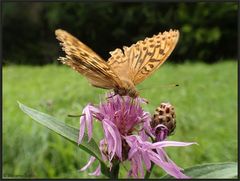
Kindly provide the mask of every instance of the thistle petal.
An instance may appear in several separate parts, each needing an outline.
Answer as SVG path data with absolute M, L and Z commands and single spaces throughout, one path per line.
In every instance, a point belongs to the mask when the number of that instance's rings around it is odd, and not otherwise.
M 86 118 L 87 117 L 84 116 L 80 117 L 80 128 L 79 135 L 78 144 L 80 144 L 83 138 L 86 124 Z
M 84 167 L 80 169 L 80 171 L 84 171 L 85 170 L 94 162 L 96 158 L 92 156 L 91 156 L 88 162 Z
M 86 116 L 86 122 L 88 133 L 87 131 L 88 135 L 88 142 L 91 140 L 92 136 L 92 129 L 93 121 L 93 117 L 90 110 L 90 105 L 88 106 L 84 109 L 84 113 Z
M 138 150 L 138 148 L 136 147 L 132 147 L 129 152 L 128 155 L 128 159 L 131 159 Z
M 91 173 L 89 173 L 89 175 L 98 176 L 101 174 L 101 166 L 99 165 L 95 171 Z
M 146 169 L 149 171 L 151 167 L 151 161 L 150 160 L 147 152 L 142 152 L 142 157 L 145 164 L 146 165 Z
M 156 149 L 158 154 L 162 160 L 163 161 L 168 162 L 172 164 L 180 170 L 182 170 L 184 169 L 180 167 L 175 164 L 168 156 L 164 150 L 165 149 L 159 148 L 157 149 Z
M 195 144 L 198 144 L 195 142 L 186 142 L 170 141 L 159 141 L 161 142 L 157 142 L 152 144 L 152 148 L 161 148 L 165 147 L 174 146 L 178 147 L 187 146 Z
M 149 155 L 149 156 L 151 160 L 152 161 L 156 164 L 162 168 L 170 175 L 174 176 L 176 178 L 191 178 L 185 175 L 174 165 L 170 163 L 161 161 L 161 159 L 158 154 L 154 153 L 156 152 L 151 152 Z
M 120 134 L 116 126 L 111 122 L 105 119 L 101 122 L 103 122 L 103 126 L 107 142 L 108 142 L 108 147 L 110 148 L 109 153 L 111 153 L 110 160 L 112 160 L 112 159 L 115 154 L 121 159 L 122 159 L 122 143 Z
M 141 157 L 137 156 L 135 157 L 138 169 L 138 173 L 139 171 L 142 179 L 144 175 L 144 172 L 142 162 Z

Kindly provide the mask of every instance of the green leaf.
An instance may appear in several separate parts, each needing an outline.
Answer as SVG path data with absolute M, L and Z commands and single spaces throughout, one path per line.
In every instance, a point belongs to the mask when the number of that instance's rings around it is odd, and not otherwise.
M 33 119 L 44 126 L 55 132 L 77 145 L 78 145 L 77 141 L 78 141 L 79 130 L 62 122 L 51 116 L 33 109 L 26 106 L 25 105 L 18 102 L 19 106 L 23 112 L 30 116 Z M 102 172 L 107 176 L 110 174 L 108 170 L 109 170 L 101 158 L 101 154 L 98 146 L 96 142 L 92 138 L 88 143 L 88 139 L 85 133 L 83 139 L 79 147 L 82 149 L 98 159 L 100 161 L 101 167 Z
M 238 174 L 237 173 L 237 163 L 235 162 L 225 162 L 221 163 L 212 163 L 200 165 L 185 169 L 184 172 L 186 175 L 191 177 L 192 178 L 205 178 L 205 179 L 209 178 L 213 179 L 213 178 L 217 179 L 217 178 L 221 179 L 226 178 L 237 178 Z M 168 175 L 164 175 L 166 176 L 160 177 L 164 179 L 172 178 L 174 178 Z

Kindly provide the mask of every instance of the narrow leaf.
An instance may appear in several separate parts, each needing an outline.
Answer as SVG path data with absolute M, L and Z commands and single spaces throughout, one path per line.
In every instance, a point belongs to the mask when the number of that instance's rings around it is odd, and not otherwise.
M 19 102 L 18 101 L 19 106 L 23 112 L 30 116 L 33 119 L 44 126 L 55 132 L 77 145 L 79 130 L 73 127 L 62 122 L 51 116 L 33 109 L 28 107 L 23 104 Z M 101 158 L 101 154 L 98 146 L 96 142 L 92 138 L 88 143 L 88 139 L 85 133 L 83 139 L 79 147 L 82 149 L 98 159 L 100 161 L 102 169 L 105 173 L 102 174 L 108 175 L 107 170 L 107 166 L 106 166 Z
M 224 179 L 231 178 L 237 178 L 238 174 L 237 173 L 237 163 L 233 162 L 226 162 L 222 163 L 212 163 L 200 165 L 185 169 L 183 173 L 192 178 L 205 178 L 205 179 L 209 178 L 213 179 L 213 178 L 217 179 L 221 179 L 226 178 Z M 172 178 L 174 178 L 168 175 L 164 175 L 166 176 L 160 177 L 164 179 Z

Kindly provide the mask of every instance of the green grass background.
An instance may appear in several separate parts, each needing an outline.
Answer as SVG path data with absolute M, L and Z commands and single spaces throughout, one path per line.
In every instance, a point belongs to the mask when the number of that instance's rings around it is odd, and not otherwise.
M 87 162 L 89 155 L 61 137 L 35 122 L 21 111 L 17 104 L 17 100 L 31 107 L 54 116 L 64 121 L 69 124 L 79 127 L 79 119 L 66 117 L 69 114 L 80 114 L 84 106 L 89 102 L 98 104 L 99 98 L 107 91 L 91 87 L 88 83 L 87 80 L 66 66 L 47 65 L 42 67 L 20 66 L 7 66 L 3 68 L 3 177 L 52 178 L 95 178 L 84 172 L 77 171 Z M 195 141 L 200 145 L 196 145 L 180 148 L 168 148 L 167 151 L 171 158 L 180 166 L 185 168 L 200 164 L 214 162 L 237 161 L 237 61 L 227 61 L 210 65 L 200 63 L 192 64 L 188 63 L 177 65 L 166 63 L 148 79 L 138 86 L 141 92 L 141 96 L 148 99 L 150 103 L 144 106 L 145 110 L 153 113 L 155 108 L 162 102 L 167 101 L 171 103 L 175 106 L 177 118 L 177 125 L 175 134 L 169 138 L 170 140 L 183 141 Z M 96 124 L 94 128 L 94 136 L 99 140 L 103 134 L 100 124 Z M 160 177 L 163 173 L 160 168 L 155 166 L 151 178 L 155 178 Z M 121 168 L 120 177 L 125 178 L 129 166 L 126 162 Z M 88 169 L 88 172 L 94 171 L 94 167 L 96 168 L 97 162 L 92 167 Z M 170 84 L 179 84 L 179 87 L 175 87 L 167 86 Z

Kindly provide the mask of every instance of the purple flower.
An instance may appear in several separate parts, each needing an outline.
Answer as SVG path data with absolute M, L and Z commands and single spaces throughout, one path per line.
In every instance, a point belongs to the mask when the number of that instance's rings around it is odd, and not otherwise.
M 177 178 L 189 178 L 181 172 L 182 169 L 177 166 L 167 155 L 164 150 L 164 147 L 173 146 L 187 146 L 195 143 L 189 143 L 170 141 L 164 141 L 167 137 L 168 133 L 168 129 L 165 125 L 160 124 L 153 128 L 151 127 L 150 123 L 152 119 L 150 113 L 146 112 L 141 108 L 141 104 L 146 102 L 144 99 L 140 98 L 133 99 L 128 96 L 122 96 L 109 94 L 106 101 L 97 106 L 89 104 L 84 108 L 80 121 L 79 144 L 81 143 L 86 126 L 89 140 L 92 138 L 93 124 L 93 120 L 94 118 L 102 123 L 104 133 L 104 137 L 100 142 L 100 148 L 103 160 L 110 162 L 110 170 L 112 161 L 115 160 L 123 161 L 128 160 L 131 162 L 131 169 L 128 175 L 135 177 L 143 177 L 144 172 L 142 163 L 144 163 L 148 172 L 153 163 L 164 169 L 169 174 Z M 88 163 L 81 170 L 81 171 L 85 170 L 94 162 L 95 158 L 91 157 Z M 100 165 L 96 170 L 92 175 L 100 175 Z M 158 141 L 153 143 L 149 141 L 151 137 L 152 141 Z
M 136 127 L 145 122 L 149 122 L 151 119 L 149 112 L 144 112 L 140 105 L 144 101 L 139 98 L 134 100 L 128 96 L 122 97 L 117 95 L 107 99 L 107 102 L 101 104 L 97 107 L 92 106 L 94 105 L 89 104 L 85 107 L 83 111 L 83 115 L 80 119 L 80 130 L 78 143 L 80 144 L 84 134 L 85 128 L 87 125 L 89 141 L 92 137 L 93 117 L 102 122 L 105 138 L 107 141 L 109 158 L 111 161 L 116 154 L 121 161 L 122 157 L 122 142 L 123 136 L 130 135 L 135 131 L 137 131 Z M 108 97 L 112 96 L 111 93 Z
M 196 143 L 188 143 L 172 141 L 162 141 L 154 143 L 151 143 L 147 141 L 143 141 L 140 136 L 134 135 L 130 135 L 132 136 L 126 136 L 125 138 L 127 142 L 130 147 L 130 152 L 129 150 L 128 159 L 132 161 L 131 162 L 132 170 L 131 169 L 130 174 L 134 177 L 139 177 L 139 173 L 140 173 L 140 177 L 143 177 L 143 167 L 142 163 L 143 161 L 145 165 L 147 170 L 149 171 L 151 167 L 151 162 L 152 162 L 164 169 L 168 174 L 173 176 L 176 178 L 190 178 L 186 176 L 180 171 L 183 170 L 179 167 L 168 157 L 163 148 L 165 147 L 174 146 L 188 146 Z

